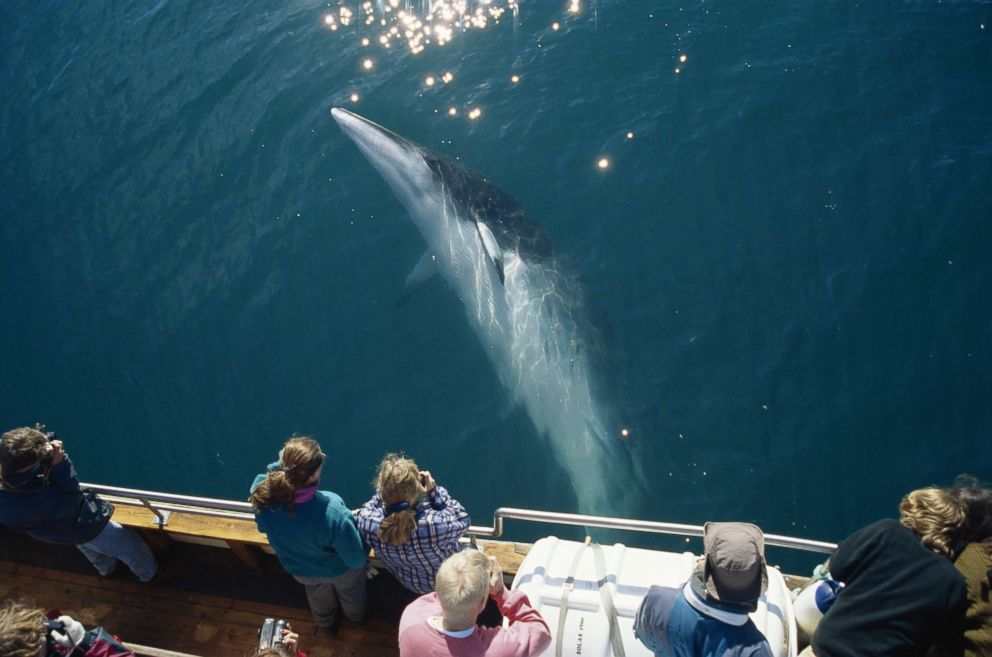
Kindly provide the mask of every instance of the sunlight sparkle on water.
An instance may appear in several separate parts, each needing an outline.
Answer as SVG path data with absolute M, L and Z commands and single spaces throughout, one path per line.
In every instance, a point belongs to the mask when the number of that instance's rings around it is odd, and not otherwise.
M 350 101 L 353 103 L 357 103 L 359 100 L 359 94 L 353 92 L 350 96 Z
M 480 108 L 476 107 L 471 109 L 467 115 L 470 120 L 476 120 L 480 117 L 482 112 Z
M 519 10 L 516 0 L 421 0 L 415 3 L 408 0 L 364 0 L 352 4 L 346 1 L 340 3 L 338 25 L 350 26 L 355 11 L 359 12 L 356 24 L 360 29 L 374 32 L 373 37 L 381 45 L 386 48 L 403 44 L 414 54 L 420 53 L 429 45 L 444 46 L 462 33 L 472 30 L 481 30 L 498 23 L 508 11 L 516 20 Z M 578 0 L 571 0 L 573 5 L 578 6 Z
M 603 156 L 598 159 L 597 163 L 597 167 L 601 170 L 605 170 L 607 169 L 612 165 L 608 157 Z
M 632 132 L 627 132 L 626 134 L 626 138 L 629 140 L 634 138 L 634 133 Z
M 368 58 L 362 61 L 362 68 L 366 70 L 370 70 L 373 68 L 374 64 L 373 60 Z
M 518 75 L 512 75 L 510 79 L 512 83 L 517 84 L 520 80 L 520 76 Z

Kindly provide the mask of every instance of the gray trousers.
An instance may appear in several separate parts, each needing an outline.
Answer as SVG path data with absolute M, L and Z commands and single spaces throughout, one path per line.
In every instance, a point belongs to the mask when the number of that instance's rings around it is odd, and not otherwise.
M 339 605 L 346 619 L 357 623 L 365 617 L 367 602 L 365 567 L 350 570 L 335 578 L 321 578 L 293 577 L 305 586 L 308 602 L 316 624 L 322 627 L 329 627 L 335 622 Z

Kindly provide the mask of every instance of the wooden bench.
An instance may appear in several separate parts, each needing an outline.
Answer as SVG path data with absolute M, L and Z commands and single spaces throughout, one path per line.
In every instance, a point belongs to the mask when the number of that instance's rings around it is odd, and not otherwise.
M 138 530 L 155 551 L 161 553 L 167 551 L 169 542 L 174 538 L 188 542 L 196 542 L 208 544 L 219 542 L 225 544 L 241 561 L 254 570 L 261 569 L 262 547 L 269 547 L 265 534 L 258 532 L 254 520 L 222 518 L 172 510 L 164 527 L 160 527 L 158 519 L 148 508 L 122 505 L 118 504 L 112 518 L 121 524 Z

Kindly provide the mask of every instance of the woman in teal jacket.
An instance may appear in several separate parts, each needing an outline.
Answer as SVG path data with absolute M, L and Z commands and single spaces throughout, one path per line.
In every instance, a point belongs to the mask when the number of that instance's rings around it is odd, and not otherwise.
M 288 440 L 280 452 L 278 461 L 269 465 L 266 473 L 256 476 L 251 488 L 251 498 L 259 531 L 265 533 L 279 561 L 288 573 L 305 586 L 310 607 L 316 623 L 324 628 L 335 624 L 338 606 L 349 620 L 357 622 L 363 619 L 366 611 L 365 565 L 368 552 L 361 539 L 354 517 L 341 498 L 335 493 L 318 489 L 325 456 L 316 440 L 308 437 L 293 437 Z

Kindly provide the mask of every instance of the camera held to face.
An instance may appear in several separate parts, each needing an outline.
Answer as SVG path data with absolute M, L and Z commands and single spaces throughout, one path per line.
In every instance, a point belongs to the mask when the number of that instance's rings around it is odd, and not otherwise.
M 44 465 L 49 465 L 51 462 L 54 456 L 53 450 L 50 443 L 58 438 L 57 434 L 52 431 L 45 431 L 46 426 L 42 423 L 36 423 L 34 428 L 41 433 L 42 433 L 49 444 L 46 447 L 45 455 L 42 457 L 41 462 Z
M 280 619 L 266 618 L 263 622 L 258 634 L 259 639 L 257 647 L 259 651 L 274 647 L 279 648 L 283 648 L 283 631 L 287 626 L 287 621 Z

